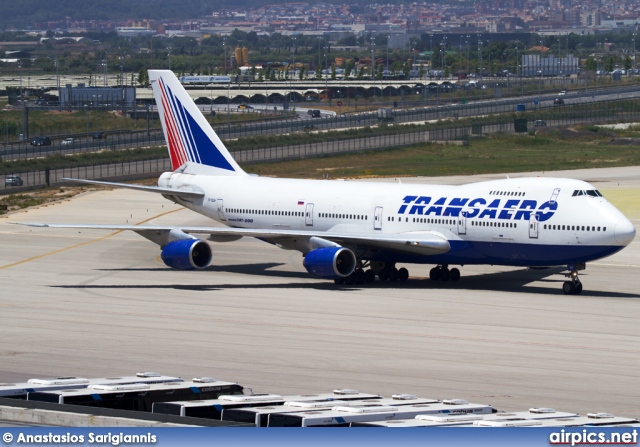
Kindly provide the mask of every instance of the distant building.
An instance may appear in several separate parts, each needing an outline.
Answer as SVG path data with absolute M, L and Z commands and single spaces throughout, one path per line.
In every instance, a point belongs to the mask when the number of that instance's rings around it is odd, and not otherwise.
M 544 57 L 538 55 L 531 54 L 522 56 L 522 66 L 521 71 L 523 76 L 566 76 L 578 74 L 579 70 L 579 59 L 570 54 L 565 57 L 558 57 L 551 55 Z
M 65 86 L 60 88 L 60 105 L 64 107 L 67 106 L 118 107 L 123 106 L 134 106 L 136 102 L 136 88 L 131 86 L 117 87 L 87 87 L 81 84 L 73 88 L 70 83 Z
M 140 27 L 116 27 L 116 32 L 119 37 L 125 37 L 146 36 L 152 36 L 157 33 L 155 29 Z

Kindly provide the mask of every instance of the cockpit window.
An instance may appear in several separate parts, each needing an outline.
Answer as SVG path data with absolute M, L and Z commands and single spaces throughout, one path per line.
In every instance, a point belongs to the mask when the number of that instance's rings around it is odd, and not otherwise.
M 575 190 L 572 195 L 572 197 L 581 196 L 588 195 L 586 196 L 597 197 L 603 197 L 603 195 L 597 190 Z

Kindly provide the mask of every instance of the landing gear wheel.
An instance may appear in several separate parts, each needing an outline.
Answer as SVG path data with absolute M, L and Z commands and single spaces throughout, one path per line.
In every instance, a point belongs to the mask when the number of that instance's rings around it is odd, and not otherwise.
M 389 278 L 389 270 L 385 268 L 378 273 L 379 280 L 382 281 L 387 281 Z
M 582 284 L 579 282 L 575 285 L 575 289 L 574 293 L 576 294 L 580 294 L 582 292 L 583 288 Z
M 440 279 L 439 274 L 439 269 L 436 267 L 435 267 L 430 270 L 429 275 L 430 280 L 435 281 L 439 280 Z
M 409 276 L 409 273 L 407 269 L 405 268 L 400 268 L 398 271 L 398 279 L 403 282 L 407 281 Z
M 344 278 L 344 284 L 347 285 L 353 285 L 354 283 L 354 277 L 353 272 L 352 274 Z
M 459 269 L 455 268 L 454 268 L 449 271 L 449 279 L 454 282 L 459 280 L 461 275 Z
M 345 278 L 341 277 L 340 278 L 336 278 L 334 279 L 334 283 L 338 285 L 342 285 L 345 284 Z
M 565 281 L 563 284 L 562 288 L 564 293 L 567 295 L 571 295 L 575 293 L 575 289 L 576 290 L 574 285 L 573 282 L 569 281 Z
M 440 269 L 440 280 L 443 281 L 449 281 L 450 277 L 450 272 L 448 268 L 444 267 Z
M 399 278 L 399 274 L 398 269 L 394 268 L 391 268 L 389 272 L 389 281 L 395 282 L 398 281 Z
M 364 276 L 364 272 L 362 269 L 358 268 L 353 272 L 351 276 L 353 280 L 353 284 L 360 285 L 364 284 L 365 280 Z
M 371 269 L 364 271 L 364 278 L 365 282 L 371 283 L 375 281 L 375 272 Z

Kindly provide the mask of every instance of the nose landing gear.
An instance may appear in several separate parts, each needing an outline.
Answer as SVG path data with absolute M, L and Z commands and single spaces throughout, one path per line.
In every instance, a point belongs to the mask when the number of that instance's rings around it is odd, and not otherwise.
M 579 278 L 577 269 L 574 268 L 569 271 L 571 273 L 564 275 L 570 279 L 566 281 L 562 285 L 563 292 L 567 295 L 580 294 L 583 288 Z

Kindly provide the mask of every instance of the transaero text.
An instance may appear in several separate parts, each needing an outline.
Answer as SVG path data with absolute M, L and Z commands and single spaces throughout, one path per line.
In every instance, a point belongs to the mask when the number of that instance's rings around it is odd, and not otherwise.
M 537 200 L 503 199 L 494 199 L 489 202 L 484 198 L 451 198 L 441 197 L 432 202 L 432 198 L 427 196 L 405 196 L 402 204 L 399 208 L 397 213 L 407 215 L 436 216 L 446 216 L 459 217 L 462 211 L 465 218 L 516 220 L 530 220 L 531 214 L 535 215 L 540 222 L 550 219 L 558 208 L 558 201 L 548 201 L 538 205 Z

